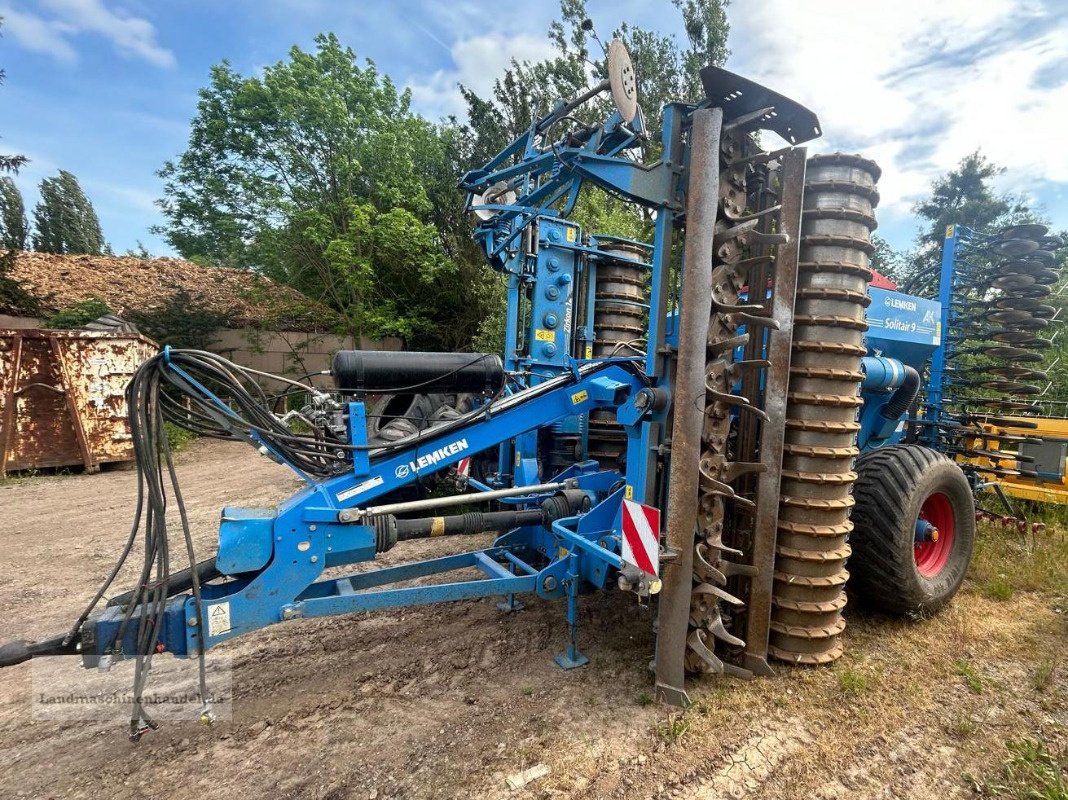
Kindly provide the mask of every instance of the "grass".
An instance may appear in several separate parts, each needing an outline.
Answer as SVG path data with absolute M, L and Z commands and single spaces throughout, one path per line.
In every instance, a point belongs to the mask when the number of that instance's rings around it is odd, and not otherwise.
M 869 689 L 869 682 L 867 676 L 858 670 L 850 667 L 840 669 L 836 672 L 836 676 L 839 687 L 843 693 L 853 696 L 859 696 Z
M 1010 800 L 1068 800 L 1068 751 L 1051 752 L 1046 744 L 1039 740 L 1026 738 L 1005 742 L 1009 755 L 1002 763 L 996 775 L 980 782 L 970 778 L 980 796 L 1003 798 Z
M 1013 586 L 1004 574 L 1000 574 L 989 582 L 983 588 L 983 594 L 991 599 L 1001 601 L 1007 601 L 1011 599 L 1013 595 Z
M 638 694 L 637 701 L 638 705 L 644 707 L 650 705 L 655 701 L 651 693 L 647 691 L 643 691 Z
M 1052 685 L 1057 667 L 1057 662 L 1055 658 L 1050 657 L 1041 659 L 1036 667 L 1032 682 L 1033 687 L 1037 691 L 1044 691 Z
M 974 556 L 969 573 L 970 582 L 988 599 L 1003 601 L 1011 599 L 1016 592 L 1044 592 L 1063 595 L 1068 593 L 1068 527 L 1055 521 L 1066 511 L 1055 505 L 1047 514 L 1052 522 L 1047 522 L 1047 528 L 1032 535 L 986 523 L 978 525 Z
M 674 744 L 680 741 L 689 730 L 692 723 L 686 716 L 684 711 L 679 713 L 670 715 L 668 719 L 660 723 L 657 727 L 657 735 L 668 744 Z
M 197 439 L 197 435 L 186 429 L 165 421 L 164 425 L 168 444 L 172 452 L 176 452 L 180 451 Z
M 983 690 L 983 681 L 981 676 L 977 670 L 964 659 L 957 659 L 954 663 L 954 669 L 957 675 L 961 676 L 968 687 L 974 694 L 981 694 Z

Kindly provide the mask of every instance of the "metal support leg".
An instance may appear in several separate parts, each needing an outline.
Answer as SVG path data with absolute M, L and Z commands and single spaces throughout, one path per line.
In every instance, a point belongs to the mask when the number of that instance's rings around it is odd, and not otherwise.
M 588 663 L 589 659 L 578 651 L 577 644 L 577 609 L 579 581 L 578 564 L 578 556 L 575 552 L 568 557 L 568 569 L 566 583 L 568 602 L 567 619 L 569 627 L 569 642 L 565 652 L 556 656 L 554 660 L 561 668 L 568 670 L 583 666 Z
M 513 612 L 522 610 L 525 608 L 524 604 L 516 599 L 515 593 L 510 593 L 505 596 L 505 600 L 496 604 L 496 608 L 503 612 Z M 516 565 L 513 563 L 509 563 L 509 569 L 512 574 L 516 574 Z

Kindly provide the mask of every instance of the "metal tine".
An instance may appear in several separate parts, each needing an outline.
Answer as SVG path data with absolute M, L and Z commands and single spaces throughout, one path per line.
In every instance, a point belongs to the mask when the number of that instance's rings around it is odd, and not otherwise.
M 692 591 L 693 595 L 710 595 L 738 607 L 742 607 L 745 605 L 743 601 L 730 593 L 710 583 L 701 583 L 694 587 Z
M 734 222 L 739 223 L 745 222 L 767 216 L 774 213 L 776 214 L 781 211 L 782 207 L 781 205 L 775 205 L 759 211 L 733 219 Z
M 762 359 L 751 359 L 747 360 L 741 360 L 733 363 L 732 368 L 736 370 L 751 369 L 761 369 L 770 368 L 772 362 Z
M 702 631 L 700 627 L 695 627 L 687 639 L 687 645 L 695 654 L 712 667 L 712 672 L 724 673 L 724 663 L 705 645 L 702 635 Z
M 728 546 L 723 543 L 720 534 L 711 537 L 704 535 L 698 526 L 695 526 L 696 530 L 696 534 L 701 540 L 697 547 L 705 547 L 709 549 L 714 549 L 722 552 L 739 556 L 743 556 L 744 552 Z M 701 556 L 707 560 L 707 556 Z M 724 562 L 725 564 L 731 562 Z
M 730 485 L 719 480 L 711 476 L 703 465 L 699 469 L 705 485 L 711 493 L 728 497 L 743 505 L 756 506 L 753 502 L 736 494 L 734 490 Z
M 718 356 L 724 353 L 733 351 L 736 347 L 742 347 L 748 343 L 749 339 L 748 332 L 722 341 L 707 344 L 706 350 L 710 355 Z
M 767 471 L 768 465 L 763 463 L 753 462 L 724 462 L 721 468 L 721 475 L 727 482 L 732 483 L 740 476 L 750 474 L 759 474 Z
M 729 315 L 732 321 L 736 323 L 745 322 L 754 325 L 759 325 L 776 330 L 780 330 L 780 323 L 772 318 L 765 316 L 755 316 L 747 313 L 739 312 L 734 312 Z
M 714 388 L 706 382 L 706 388 L 711 396 L 716 400 L 722 404 L 735 407 L 740 411 L 745 411 L 753 414 L 765 422 L 770 419 L 766 413 L 761 409 L 752 405 L 750 401 L 743 396 L 722 392 Z
M 716 638 L 726 643 L 736 647 L 745 647 L 745 641 L 729 633 L 723 623 L 721 615 L 717 614 L 712 621 L 709 629 Z

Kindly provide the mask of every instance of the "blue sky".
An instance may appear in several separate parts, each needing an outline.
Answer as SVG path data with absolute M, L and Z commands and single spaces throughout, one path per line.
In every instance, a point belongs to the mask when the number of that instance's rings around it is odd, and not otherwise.
M 485 92 L 512 56 L 535 59 L 549 52 L 545 32 L 558 7 L 554 0 L 507 3 L 484 0 L 373 2 L 310 0 L 1 0 L 0 63 L 9 75 L 0 95 L 0 152 L 22 152 L 33 160 L 16 180 L 32 206 L 40 179 L 64 167 L 77 175 L 97 208 L 106 236 L 119 253 L 142 240 L 154 254 L 167 254 L 167 245 L 147 230 L 161 219 L 153 203 L 162 190 L 154 171 L 183 149 L 198 89 L 206 83 L 209 67 L 225 58 L 245 74 L 281 59 L 293 43 L 309 48 L 316 33 L 330 31 L 412 91 L 416 108 L 431 118 L 463 110 L 455 83 L 461 81 Z M 820 114 L 826 136 L 810 145 L 812 151 L 850 150 L 874 157 L 883 167 L 880 233 L 898 247 L 909 246 L 917 229 L 908 209 L 936 177 L 977 147 L 1009 170 L 1000 180 L 1001 189 L 1027 194 L 1063 229 L 1068 222 L 1068 3 L 1056 0 L 896 0 L 892 3 L 858 0 L 737 0 L 728 8 L 732 26 L 730 67 L 801 101 Z M 677 14 L 667 0 L 589 0 L 589 10 L 603 36 L 621 21 L 680 32 Z

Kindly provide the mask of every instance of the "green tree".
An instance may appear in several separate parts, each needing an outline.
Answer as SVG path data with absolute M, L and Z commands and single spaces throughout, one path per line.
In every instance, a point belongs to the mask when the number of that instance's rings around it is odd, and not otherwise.
M 23 199 L 21 194 L 11 178 L 7 176 L 0 176 L 0 247 L 10 250 L 25 250 L 28 238 L 28 226 Z
M 487 278 L 469 238 L 455 186 L 460 162 L 468 153 L 451 124 L 434 125 L 410 111 L 410 92 L 401 91 L 368 60 L 362 67 L 355 53 L 331 34 L 318 36 L 314 53 L 293 47 L 288 57 L 252 77 L 241 76 L 226 61 L 212 68 L 210 85 L 202 89 L 186 152 L 160 169 L 166 192 L 159 204 L 168 222 L 160 231 L 182 255 L 198 261 L 261 271 L 340 311 L 349 332 L 358 336 L 402 335 L 414 346 L 453 348 L 467 345 L 481 315 L 473 288 Z
M 34 228 L 33 241 L 34 249 L 43 252 L 62 254 L 100 254 L 106 249 L 98 217 L 91 203 L 82 190 L 75 176 L 67 171 L 61 169 L 56 177 L 43 179 L 40 184 L 40 200 L 34 210 Z
M 490 97 L 480 97 L 468 87 L 460 87 L 468 106 L 469 125 L 475 142 L 472 155 L 483 163 L 529 127 L 536 118 L 548 112 L 556 100 L 575 95 L 589 85 L 591 71 L 594 82 L 606 77 L 606 57 L 591 57 L 592 26 L 587 15 L 586 0 L 560 0 L 560 19 L 551 23 L 548 36 L 556 51 L 552 57 L 537 63 L 514 61 L 494 86 Z M 698 101 L 704 97 L 698 72 L 707 65 L 722 65 L 729 54 L 727 47 L 729 27 L 725 12 L 726 0 L 672 0 L 672 4 L 681 16 L 687 42 L 680 44 L 675 36 L 624 24 L 612 33 L 628 47 L 638 82 L 638 98 L 645 114 L 652 153 L 659 148 L 661 106 L 671 101 Z M 610 99 L 604 96 L 576 113 L 585 121 L 603 118 L 610 106 Z
M 946 227 L 952 223 L 977 230 L 991 230 L 1010 224 L 1040 220 L 1021 198 L 1005 193 L 997 193 L 993 186 L 994 178 L 1006 172 L 977 151 L 964 157 L 956 168 L 939 177 L 933 182 L 930 196 L 914 205 L 913 211 L 923 222 L 915 248 L 907 258 L 902 271 L 910 291 L 920 294 L 929 294 L 936 290 Z

